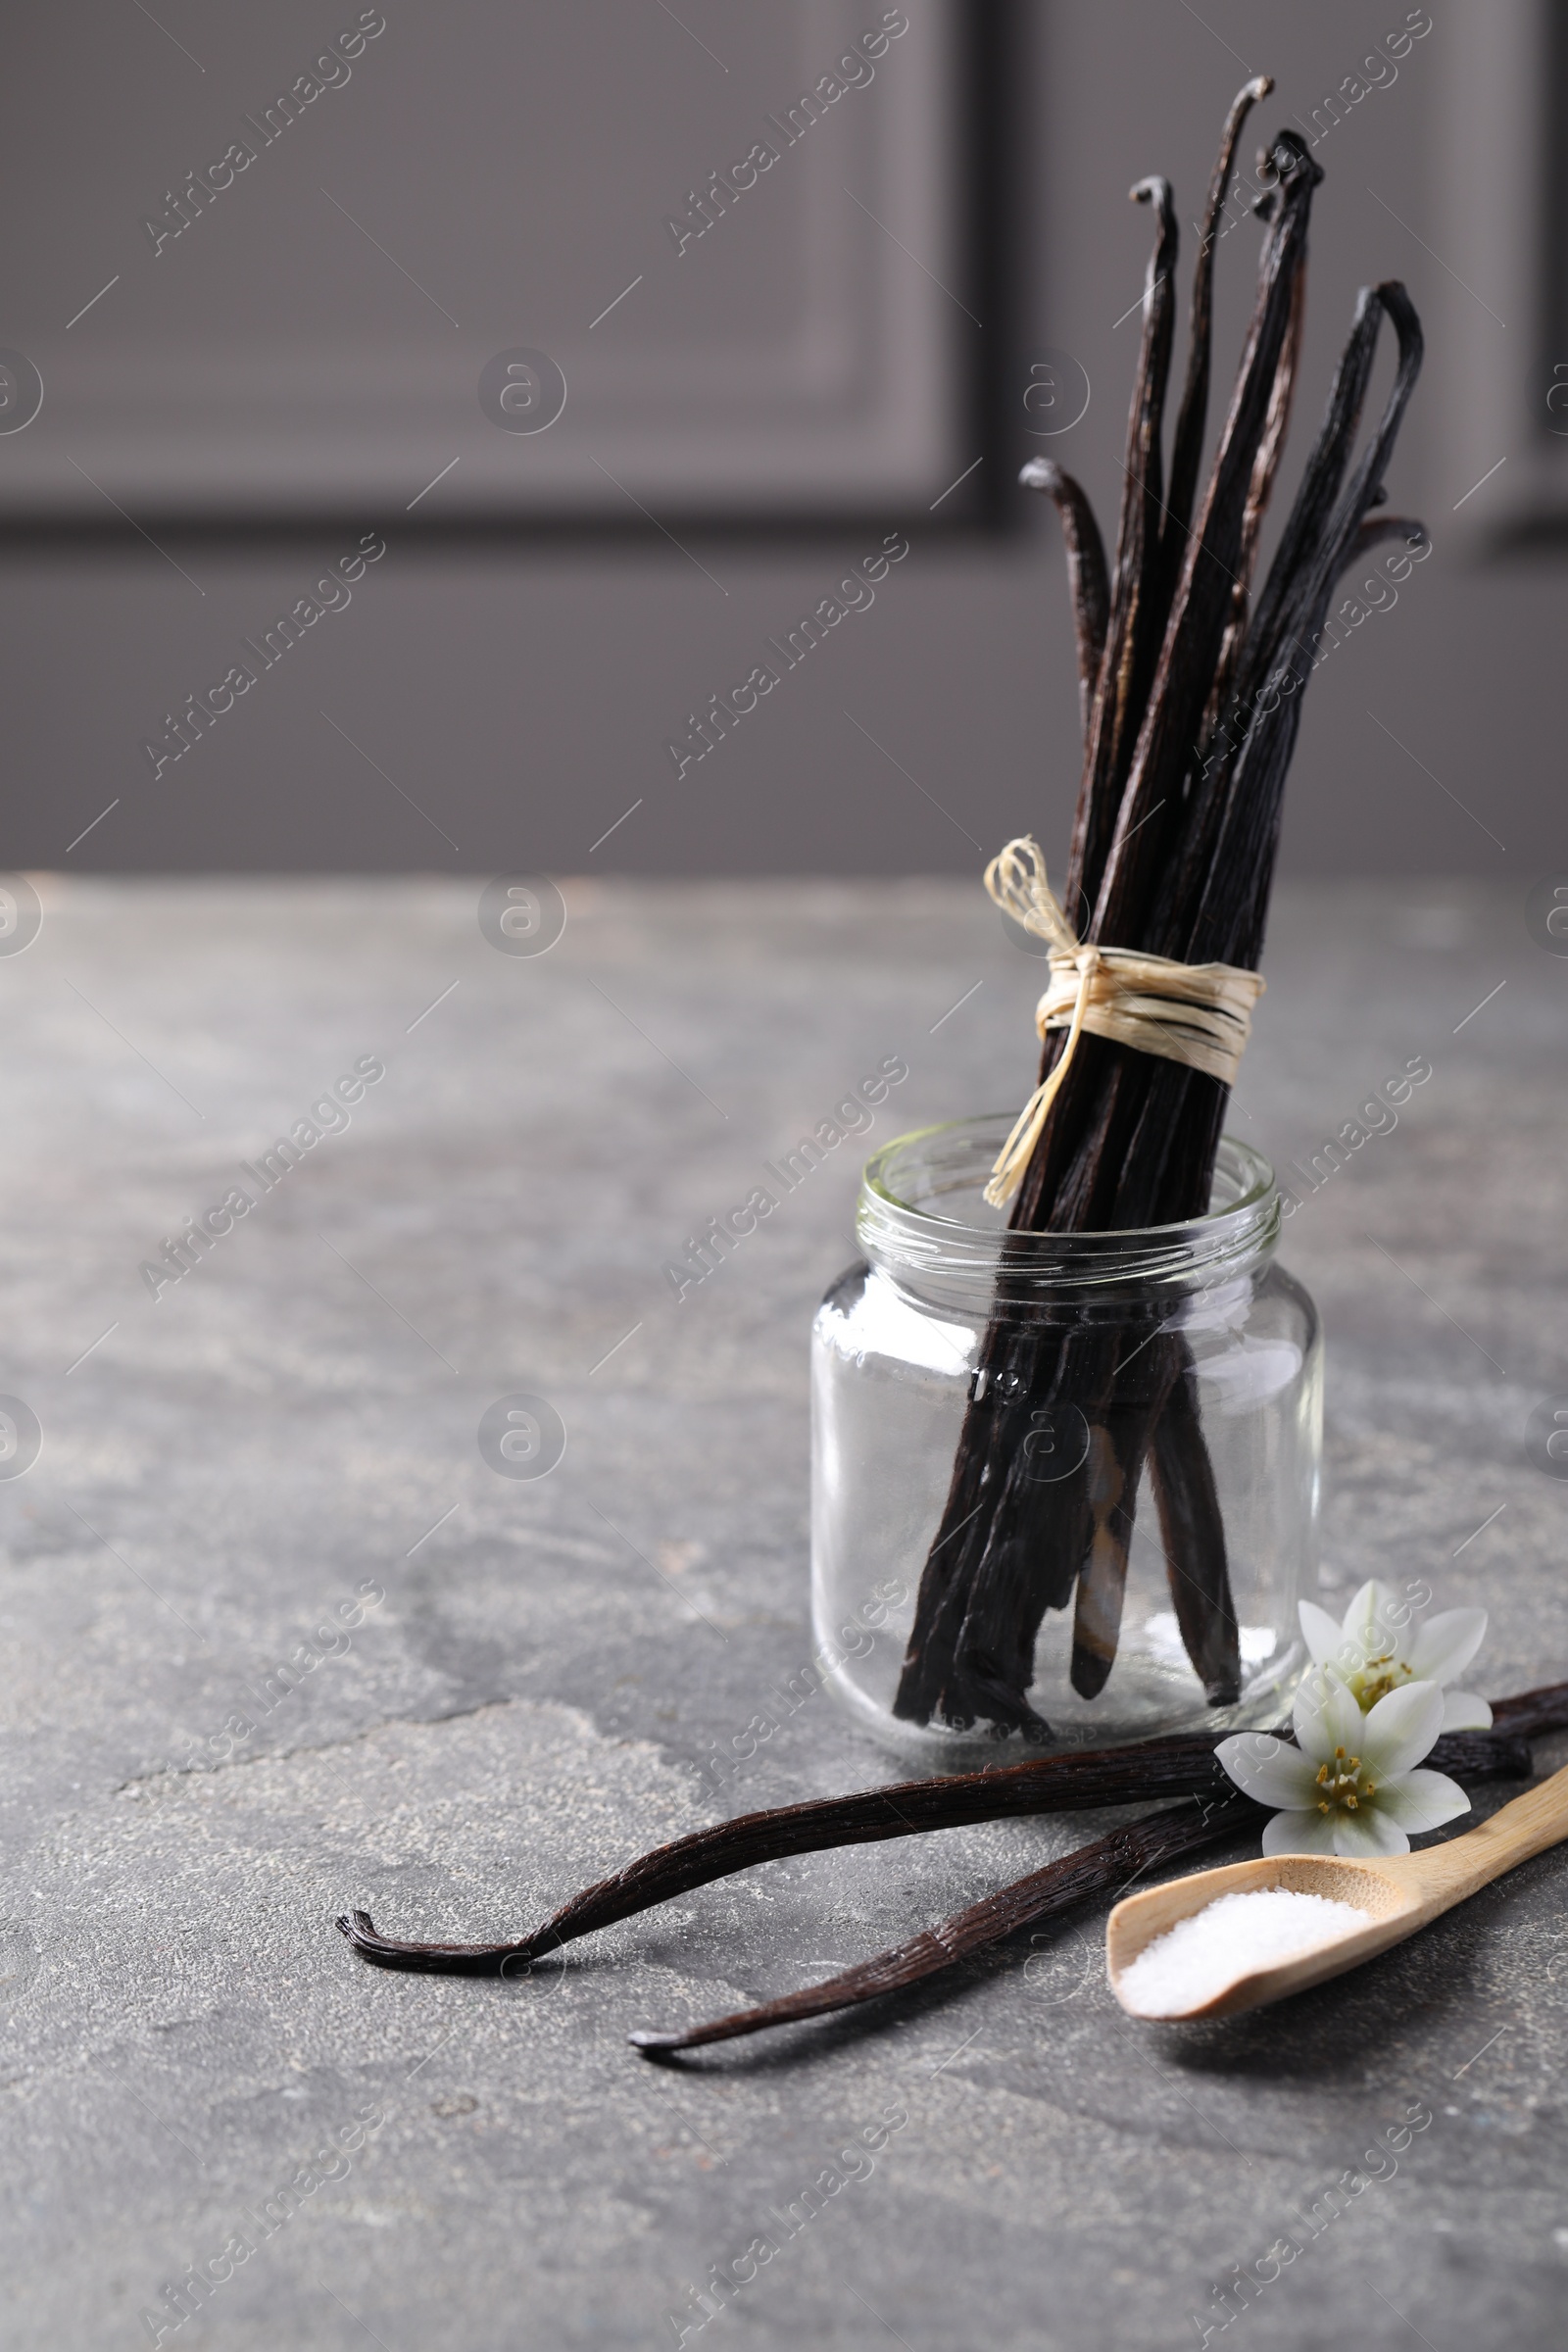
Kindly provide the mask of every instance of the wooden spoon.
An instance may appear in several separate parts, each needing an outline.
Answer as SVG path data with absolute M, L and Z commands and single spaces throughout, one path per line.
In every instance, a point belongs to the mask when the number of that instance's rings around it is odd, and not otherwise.
M 1106 1966 L 1111 1988 L 1130 2015 L 1150 2017 L 1123 1997 L 1122 1974 L 1154 1938 L 1225 1894 L 1280 1888 L 1345 1901 L 1371 1915 L 1365 1928 L 1338 1935 L 1298 1956 L 1238 1974 L 1212 1998 L 1154 2022 L 1229 2016 L 1281 1999 L 1356 1966 L 1404 1939 L 1512 1868 L 1568 1837 L 1568 1771 L 1566 1767 L 1469 1833 L 1419 1852 L 1368 1860 L 1313 1855 L 1267 1857 L 1192 1875 L 1124 1899 L 1111 1911 L 1106 1928 Z

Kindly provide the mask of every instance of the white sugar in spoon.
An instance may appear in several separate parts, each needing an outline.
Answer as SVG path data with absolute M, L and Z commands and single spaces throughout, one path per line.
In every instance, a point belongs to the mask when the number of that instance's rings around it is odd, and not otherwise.
M 1283 1889 L 1348 1903 L 1368 1916 L 1367 1925 L 1334 1934 L 1292 1956 L 1250 1968 L 1239 1949 L 1236 1970 L 1207 1999 L 1156 2013 L 1164 2021 L 1224 2017 L 1278 2000 L 1359 1965 L 1405 1938 L 1517 1865 L 1568 1837 L 1568 1771 L 1566 1767 L 1467 1834 L 1417 1853 L 1366 1860 L 1315 1855 L 1280 1855 L 1195 1874 L 1126 1898 L 1111 1911 L 1106 1928 L 1106 1963 L 1111 1989 L 1128 2013 L 1148 2019 L 1156 2014 L 1125 1997 L 1124 1974 L 1152 1941 L 1224 1895 Z

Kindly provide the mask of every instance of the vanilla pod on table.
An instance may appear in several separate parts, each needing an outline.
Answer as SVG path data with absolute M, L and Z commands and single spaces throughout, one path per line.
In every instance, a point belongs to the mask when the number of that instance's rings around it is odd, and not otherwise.
M 365 1958 L 384 1967 L 426 1973 L 506 1977 L 563 1945 L 744 1869 L 794 1855 L 1037 1814 L 1196 1798 L 1208 1818 L 1239 1793 L 1213 1754 L 1222 1735 L 1199 1734 L 1152 1740 L 1112 1749 L 1059 1754 L 1004 1768 L 902 1784 L 743 1815 L 668 1842 L 579 1891 L 538 1927 L 520 1936 L 478 1944 L 404 1940 L 383 1936 L 363 1909 L 341 1914 L 334 1924 Z M 1428 1761 L 1462 1781 L 1531 1770 L 1528 1740 L 1568 1727 L 1568 1683 L 1494 1702 L 1494 1731 L 1447 1734 L 1441 1738 Z

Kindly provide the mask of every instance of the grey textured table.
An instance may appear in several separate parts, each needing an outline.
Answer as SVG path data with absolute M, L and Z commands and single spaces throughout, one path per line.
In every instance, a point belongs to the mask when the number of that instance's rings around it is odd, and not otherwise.
M 661 1266 L 884 1054 L 908 1061 L 875 1134 L 1020 1098 L 1039 969 L 1004 940 L 977 887 L 565 887 L 570 925 L 547 956 L 501 956 L 478 933 L 475 885 L 45 885 L 42 937 L 0 966 L 5 1045 L 2 1388 L 38 1415 L 42 1455 L 0 1492 L 5 1656 L 0 2070 L 9 2340 L 68 2352 L 151 2341 L 417 2352 L 695 2342 L 701 2285 L 760 2236 L 782 2243 L 711 2325 L 754 2344 L 1128 2350 L 1193 2343 L 1231 2264 L 1253 2266 L 1410 2106 L 1433 2120 L 1256 2297 L 1226 2338 L 1263 2347 L 1559 2345 L 1568 2273 L 1562 2070 L 1568 2034 L 1568 1858 L 1550 1854 L 1362 1975 L 1256 2019 L 1175 2034 L 1132 2026 L 1108 2003 L 1091 1916 L 913 1998 L 658 2069 L 627 2050 L 630 2029 L 713 2015 L 864 1955 L 1078 1841 L 1083 1822 L 1035 1821 L 773 1865 L 619 1927 L 520 1984 L 392 1976 L 363 1966 L 329 1925 L 346 1902 L 410 1936 L 507 1934 L 645 1847 L 715 1815 L 897 1776 L 820 1698 L 802 1708 L 714 1797 L 702 1765 L 808 1657 L 806 1334 L 815 1297 L 852 1254 L 853 1143 L 679 1305 Z M 1327 1587 L 1408 1573 L 1494 1611 L 1479 1684 L 1496 1691 L 1568 1675 L 1568 1489 L 1529 1467 L 1521 1438 L 1533 1403 L 1564 1389 L 1563 1013 L 1568 967 L 1530 943 L 1517 895 L 1434 885 L 1283 895 L 1238 1129 L 1280 1157 L 1311 1151 L 1411 1055 L 1434 1077 L 1293 1219 L 1285 1253 L 1321 1301 L 1330 1335 Z M 385 1062 L 351 1115 L 156 1301 L 139 1270 L 362 1055 Z M 474 1442 L 484 1408 L 517 1390 L 546 1395 L 569 1433 L 564 1461 L 536 1483 L 498 1478 Z M 777 2216 L 889 2109 L 906 2120 L 794 2234 Z M 385 1594 L 318 1666 L 301 1646 L 364 1587 Z M 196 2265 L 227 2275 L 176 2332 L 163 2292 Z

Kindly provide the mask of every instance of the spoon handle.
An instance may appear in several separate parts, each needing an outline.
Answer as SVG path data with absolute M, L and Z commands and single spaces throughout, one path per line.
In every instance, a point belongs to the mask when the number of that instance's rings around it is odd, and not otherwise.
M 1510 1802 L 1485 1823 L 1465 1835 L 1410 1857 L 1409 1877 L 1430 1917 L 1462 1900 L 1526 1860 L 1568 1838 L 1568 1767 Z

